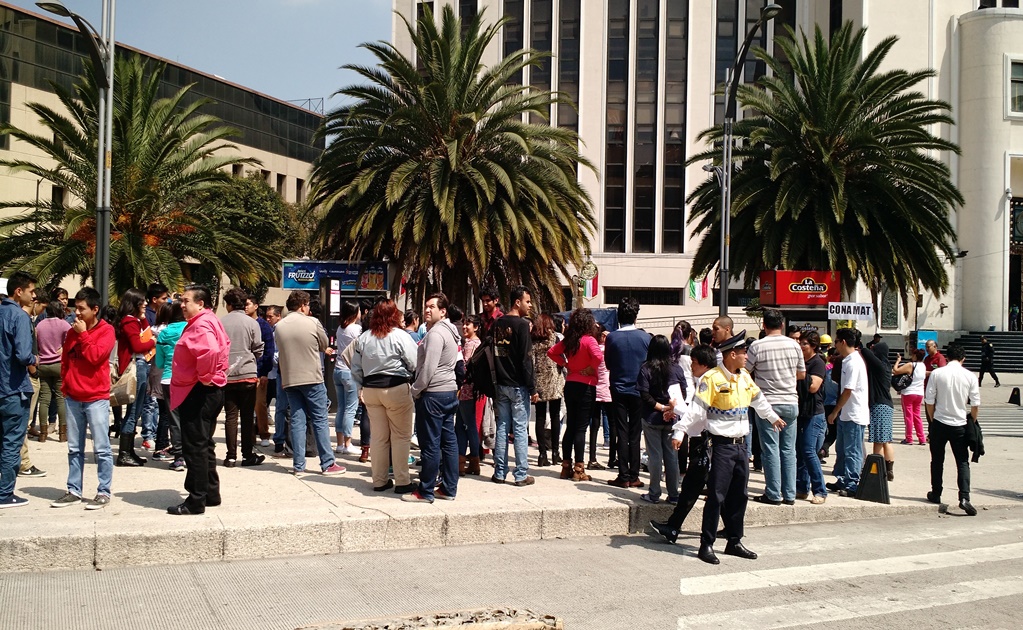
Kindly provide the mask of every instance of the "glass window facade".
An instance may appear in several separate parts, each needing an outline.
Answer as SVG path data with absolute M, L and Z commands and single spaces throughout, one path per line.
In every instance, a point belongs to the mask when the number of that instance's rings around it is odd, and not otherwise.
M 581 0 L 560 0 L 559 13 L 559 48 L 557 57 L 558 71 L 558 90 L 566 95 L 578 106 L 579 96 L 580 54 Z M 559 104 L 557 111 L 557 125 L 578 131 L 578 111 L 568 104 Z
M 630 0 L 608 0 L 606 114 L 606 135 L 604 182 L 604 252 L 625 252 L 626 196 L 626 149 L 628 110 L 630 19 Z
M 504 47 L 504 57 L 517 53 L 524 48 L 524 0 L 504 0 L 504 15 L 508 20 L 503 29 Z M 520 71 L 510 79 L 510 83 L 522 85 L 523 79 L 522 72 Z
M 682 253 L 684 249 L 685 186 L 686 108 L 688 50 L 689 0 L 675 0 L 667 3 L 666 10 L 665 75 L 665 98 L 663 136 L 664 151 L 662 213 L 662 253 Z
M 735 63 L 739 45 L 745 39 L 746 35 L 759 19 L 763 8 L 767 4 L 767 0 L 717 0 L 717 27 L 715 47 L 715 82 L 721 88 L 726 81 L 728 71 Z M 746 57 L 743 75 L 744 82 L 751 84 L 766 73 L 766 65 L 758 60 L 750 53 Z M 724 119 L 724 98 L 723 89 L 715 96 L 715 124 L 721 124 Z M 767 36 L 766 29 L 761 28 L 753 45 L 767 47 Z
M 1010 110 L 1014 113 L 1023 113 L 1023 62 L 1015 61 L 1011 63 L 1010 94 Z
M 553 0 L 531 0 L 530 36 L 530 47 L 538 52 L 551 54 L 553 47 Z M 530 67 L 530 85 L 539 90 L 550 90 L 552 75 L 552 58 L 548 57 L 540 60 L 539 65 Z M 548 107 L 544 115 L 530 114 L 530 122 L 534 124 L 547 123 L 550 119 L 550 108 Z
M 466 35 L 468 23 L 478 15 L 478 5 L 477 0 L 459 0 L 458 7 L 459 16 L 462 21 L 462 30 L 463 36 Z
M 241 132 L 235 143 L 311 163 L 324 149 L 324 139 L 314 140 L 314 135 L 322 120 L 320 115 L 227 83 L 181 66 L 166 64 L 160 88 L 160 97 L 170 96 L 184 86 L 194 85 L 183 101 L 187 104 L 201 98 L 212 98 L 216 103 L 205 106 L 203 112 L 217 117 Z M 86 40 L 78 32 L 15 10 L 0 7 L 0 122 L 10 122 L 10 84 L 15 83 L 52 93 L 51 82 L 70 89 L 83 71 L 83 61 L 88 56 Z M 117 53 L 122 56 L 136 53 L 118 46 Z
M 635 110 L 634 139 L 632 252 L 649 253 L 654 251 L 655 244 L 654 233 L 655 226 L 657 153 L 659 57 L 659 0 L 637 0 L 637 26 L 634 106 Z
M 642 305 L 663 305 L 678 306 L 683 305 L 683 289 L 657 289 L 622 287 L 607 287 L 604 291 L 604 304 L 617 304 L 626 297 L 632 297 L 638 300 Z

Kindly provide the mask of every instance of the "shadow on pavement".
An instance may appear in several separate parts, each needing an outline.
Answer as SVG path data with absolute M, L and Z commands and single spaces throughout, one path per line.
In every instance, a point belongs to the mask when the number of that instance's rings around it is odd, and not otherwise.
M 170 506 L 178 504 L 182 501 L 182 492 L 170 489 L 156 489 L 134 492 L 124 492 L 116 493 L 116 497 L 127 504 L 164 511 Z

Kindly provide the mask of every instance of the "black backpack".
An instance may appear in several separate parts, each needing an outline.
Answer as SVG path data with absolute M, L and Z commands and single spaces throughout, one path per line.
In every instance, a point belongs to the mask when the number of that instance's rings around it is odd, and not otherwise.
M 466 368 L 466 379 L 473 387 L 476 398 L 484 397 L 495 398 L 497 379 L 495 361 L 494 340 L 489 336 L 484 338 L 480 345 L 473 353 Z

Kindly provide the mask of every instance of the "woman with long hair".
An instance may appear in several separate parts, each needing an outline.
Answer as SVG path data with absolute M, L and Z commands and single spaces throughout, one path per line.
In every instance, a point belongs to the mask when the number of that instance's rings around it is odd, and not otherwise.
M 565 379 L 559 366 L 549 358 L 547 353 L 557 342 L 554 327 L 554 321 L 550 315 L 543 313 L 538 316 L 533 324 L 531 332 L 535 379 L 538 401 L 534 403 L 535 411 L 535 430 L 539 451 L 537 466 L 550 466 L 552 462 L 548 460 L 547 451 L 551 451 L 554 466 L 562 461 L 557 452 L 561 429 L 560 417 L 561 411 L 561 399 L 565 385 Z M 546 431 L 548 410 L 550 415 L 550 432 Z
M 679 491 L 679 473 L 676 450 L 672 447 L 672 427 L 674 420 L 665 420 L 665 412 L 670 412 L 680 401 L 672 399 L 669 390 L 676 386 L 681 387 L 682 396 L 686 397 L 685 375 L 681 366 L 674 360 L 670 341 L 664 335 L 654 335 L 648 347 L 647 360 L 641 367 L 637 381 L 637 388 L 644 406 L 643 430 L 648 456 L 648 467 L 650 475 L 649 491 L 639 498 L 651 503 L 658 503 L 660 499 L 660 484 L 663 465 L 666 478 L 668 503 L 677 503 Z
M 411 337 L 403 328 L 403 317 L 393 300 L 382 300 L 375 305 L 370 318 L 370 328 L 362 333 L 354 342 L 351 369 L 354 380 L 362 387 L 363 397 L 371 425 L 371 467 L 374 491 L 381 492 L 393 487 L 396 494 L 407 494 L 416 489 L 410 478 L 408 458 L 413 430 L 413 400 L 410 393 L 410 387 L 417 363 L 417 347 Z M 388 469 L 393 465 L 394 481 L 388 479 Z
M 480 475 L 480 452 L 481 446 L 480 429 L 482 418 L 482 406 L 477 403 L 472 383 L 465 382 L 458 392 L 459 407 L 456 416 L 456 433 L 460 474 Z M 463 335 L 462 348 L 463 363 L 467 367 L 473 354 L 482 343 L 478 335 L 481 323 L 478 315 L 465 315 L 463 319 L 462 331 Z M 468 447 L 468 457 L 465 456 Z
M 122 295 L 118 309 L 117 344 L 117 354 L 119 374 L 123 374 L 133 360 L 136 366 L 137 382 L 135 400 L 127 406 L 120 432 L 119 451 L 115 466 L 143 466 L 147 460 L 137 455 L 134 449 L 134 440 L 136 433 L 136 427 L 141 418 L 148 390 L 147 385 L 149 369 L 149 361 L 155 354 L 156 341 L 145 317 L 146 300 L 144 292 L 135 288 L 128 290 Z M 143 440 L 143 447 L 147 446 L 147 440 Z
M 180 417 L 178 409 L 170 409 L 170 383 L 172 375 L 173 356 L 175 347 L 182 334 L 187 322 L 180 302 L 167 302 L 161 307 L 156 320 L 157 326 L 163 326 L 157 337 L 156 355 L 154 361 L 155 367 L 162 370 L 160 382 L 162 395 L 158 400 L 160 413 L 157 435 L 158 446 L 162 441 L 168 444 L 166 454 L 171 456 L 170 470 L 181 472 L 185 470 L 182 448 L 182 441 Z
M 359 403 L 357 386 L 352 376 L 349 366 L 339 358 L 336 362 L 333 376 L 337 397 L 337 410 L 335 418 L 336 444 L 335 454 L 354 454 L 355 450 L 351 445 L 354 422 Z M 361 315 L 359 304 L 352 300 L 345 300 L 341 303 L 340 322 L 335 335 L 336 356 L 340 356 L 352 342 L 362 334 L 362 328 L 359 322 Z
M 590 309 L 576 309 L 571 315 L 565 331 L 565 338 L 549 349 L 547 356 L 558 365 L 568 369 L 564 391 L 567 425 L 563 443 L 563 457 L 561 478 L 577 481 L 587 481 L 592 478 L 585 472 L 585 445 L 586 431 L 590 422 L 591 410 L 596 397 L 597 371 L 603 358 L 603 354 L 594 335 L 597 327 Z M 573 446 L 575 451 L 575 462 L 573 466 L 572 453 Z

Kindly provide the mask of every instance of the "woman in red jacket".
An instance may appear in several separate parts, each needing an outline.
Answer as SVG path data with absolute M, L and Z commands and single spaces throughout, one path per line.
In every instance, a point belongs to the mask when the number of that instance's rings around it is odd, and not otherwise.
M 141 417 L 147 394 L 147 386 L 149 367 L 149 361 L 155 353 L 156 342 L 145 316 L 145 293 L 138 289 L 131 288 L 121 298 L 118 314 L 119 322 L 117 329 L 117 350 L 119 373 L 123 374 L 133 360 L 135 363 L 137 376 L 136 399 L 127 406 L 120 435 L 119 449 L 116 466 L 143 466 L 147 460 L 137 455 L 134 449 L 134 442 L 137 424 Z
M 585 445 L 586 431 L 590 422 L 591 409 L 595 401 L 598 368 L 603 359 L 603 353 L 593 335 L 596 329 L 594 317 L 589 309 L 578 309 L 572 312 L 565 333 L 565 338 L 553 346 L 546 355 L 559 366 L 567 368 L 566 383 L 564 389 L 564 399 L 566 407 L 566 430 L 563 440 L 563 454 L 561 478 L 587 482 L 591 477 L 585 473 Z M 573 445 L 575 450 L 576 459 L 573 467 L 572 454 Z

